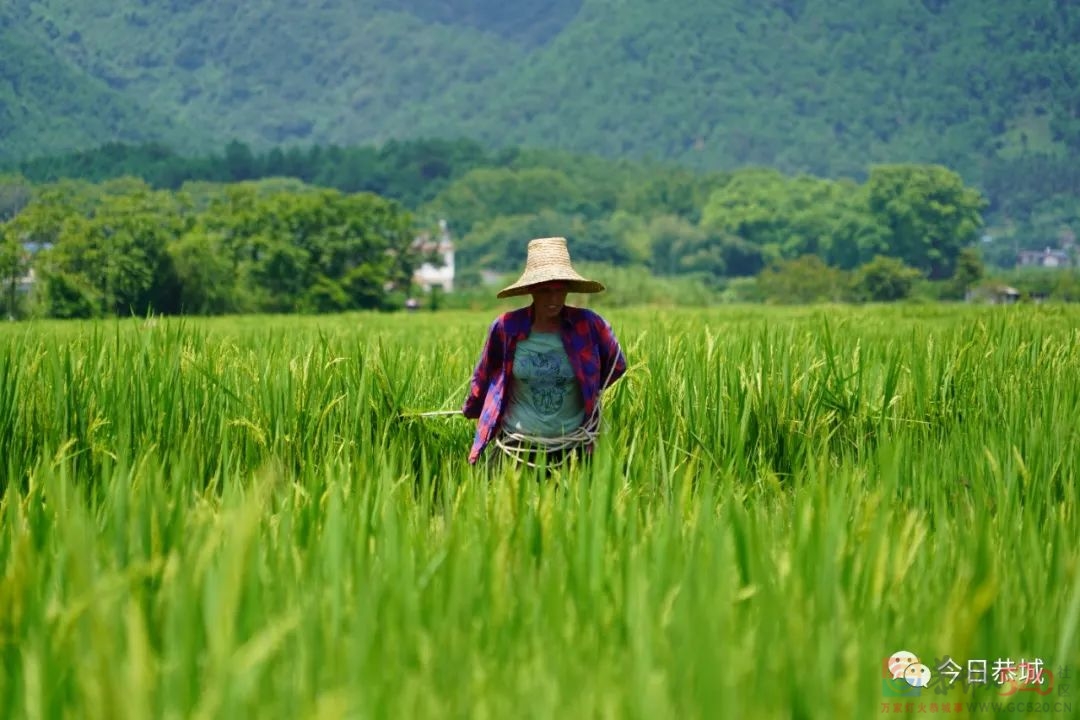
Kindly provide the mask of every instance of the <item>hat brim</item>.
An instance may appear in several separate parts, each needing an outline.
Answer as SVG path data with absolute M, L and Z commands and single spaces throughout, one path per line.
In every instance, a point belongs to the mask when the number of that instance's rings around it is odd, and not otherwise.
M 502 299 L 531 294 L 537 285 L 549 282 L 560 282 L 565 284 L 569 293 L 589 294 L 602 292 L 606 290 L 605 286 L 599 282 L 582 278 L 574 279 L 560 277 L 558 278 L 530 279 L 523 279 L 505 288 L 497 294 L 497 298 Z

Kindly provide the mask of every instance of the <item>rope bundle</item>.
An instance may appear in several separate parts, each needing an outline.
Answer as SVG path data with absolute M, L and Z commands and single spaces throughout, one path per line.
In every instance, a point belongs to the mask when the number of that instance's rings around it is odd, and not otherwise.
M 515 460 L 535 468 L 540 466 L 527 458 L 536 450 L 543 450 L 546 454 L 575 448 L 593 443 L 599 435 L 600 423 L 600 415 L 595 411 L 588 421 L 568 434 L 554 437 L 532 436 L 516 432 L 504 430 L 495 439 L 495 445 L 506 454 Z

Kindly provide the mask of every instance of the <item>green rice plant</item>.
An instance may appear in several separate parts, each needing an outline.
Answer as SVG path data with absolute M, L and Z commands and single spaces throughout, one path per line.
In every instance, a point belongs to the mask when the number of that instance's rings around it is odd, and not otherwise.
M 727 306 L 701 310 L 625 308 L 608 311 L 631 364 L 626 377 L 604 395 L 604 433 L 589 461 L 545 474 L 502 461 L 493 449 L 476 467 L 465 462 L 474 425 L 459 416 L 422 416 L 426 410 L 458 410 L 491 317 L 469 312 L 34 323 L 0 328 L 0 715 L 21 718 L 434 717 L 825 718 L 909 714 L 955 713 L 993 717 L 1080 715 L 1060 670 L 1080 671 L 1079 453 L 1080 312 L 1052 306 L 997 308 L 929 306 L 771 308 Z M 903 698 L 882 675 L 882 661 L 897 650 L 914 651 L 940 681 L 943 659 L 1041 659 L 1054 675 L 1052 694 L 1006 694 L 1007 683 Z

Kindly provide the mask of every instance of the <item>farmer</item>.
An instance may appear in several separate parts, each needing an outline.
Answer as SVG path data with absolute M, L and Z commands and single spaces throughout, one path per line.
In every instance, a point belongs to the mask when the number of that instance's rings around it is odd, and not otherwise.
M 462 410 L 466 418 L 479 420 L 468 461 L 474 465 L 491 441 L 510 455 L 534 465 L 545 459 L 537 453 L 547 452 L 546 465 L 560 464 L 570 452 L 590 451 L 598 428 L 600 396 L 603 390 L 621 378 L 626 370 L 626 359 L 609 323 L 594 311 L 565 304 L 567 293 L 597 293 L 606 289 L 601 283 L 583 278 L 572 267 L 565 237 L 534 239 L 529 244 L 525 270 L 518 280 L 498 293 L 497 298 L 531 295 L 532 304 L 500 315 L 491 325 Z

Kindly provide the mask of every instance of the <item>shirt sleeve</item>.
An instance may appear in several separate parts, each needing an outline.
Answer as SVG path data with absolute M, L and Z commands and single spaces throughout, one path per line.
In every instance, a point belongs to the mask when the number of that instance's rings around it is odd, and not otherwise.
M 502 327 L 502 320 L 500 316 L 491 325 L 482 351 L 473 373 L 468 394 L 462 409 L 463 415 L 468 418 L 477 419 L 481 416 L 484 403 L 492 376 L 502 361 L 503 334 Z
M 611 386 L 625 374 L 627 367 L 626 359 L 612 327 L 604 318 L 598 316 L 597 328 L 602 382 L 604 382 L 603 388 Z

